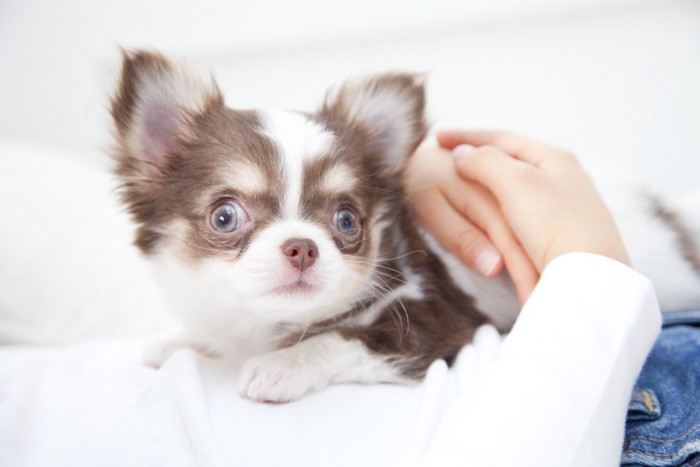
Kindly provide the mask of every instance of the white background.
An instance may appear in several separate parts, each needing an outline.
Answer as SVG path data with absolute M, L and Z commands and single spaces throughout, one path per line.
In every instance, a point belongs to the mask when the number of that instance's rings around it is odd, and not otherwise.
M 669 0 L 650 1 L 618 0 L 457 1 L 353 0 L 342 2 L 299 0 L 293 2 L 220 0 L 186 1 L 1 0 L 0 5 L 0 139 L 37 143 L 103 163 L 109 140 L 108 98 L 118 69 L 118 46 L 156 48 L 192 61 L 216 74 L 231 106 L 314 109 L 328 86 L 351 75 L 399 68 L 429 72 L 429 104 L 432 121 L 453 126 L 506 128 L 571 148 L 587 161 L 612 160 L 628 174 L 642 174 L 661 187 L 679 192 L 700 184 L 700 2 Z

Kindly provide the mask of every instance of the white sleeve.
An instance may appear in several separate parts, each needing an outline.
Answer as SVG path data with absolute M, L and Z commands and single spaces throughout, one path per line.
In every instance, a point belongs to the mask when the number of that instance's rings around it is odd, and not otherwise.
M 462 387 L 438 429 L 422 462 L 424 466 L 445 466 L 462 465 L 479 467 L 498 466 L 618 466 L 622 447 L 626 410 L 633 385 L 660 329 L 660 315 L 653 287 L 649 280 L 628 267 L 605 257 L 583 253 L 572 253 L 557 258 L 549 264 L 494 361 Z

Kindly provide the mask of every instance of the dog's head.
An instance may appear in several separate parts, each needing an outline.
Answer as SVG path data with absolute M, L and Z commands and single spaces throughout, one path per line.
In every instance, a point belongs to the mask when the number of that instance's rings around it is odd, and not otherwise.
M 164 262 L 163 272 L 175 280 L 178 296 L 185 291 L 206 312 L 209 307 L 220 313 L 238 309 L 270 322 L 309 322 L 328 318 L 375 294 L 382 286 L 382 272 L 375 268 L 380 257 L 391 253 L 382 250 L 383 234 L 403 201 L 401 177 L 405 162 L 425 134 L 423 85 L 419 77 L 408 74 L 387 74 L 348 83 L 331 92 L 316 113 L 241 111 L 226 107 L 217 85 L 210 79 L 204 79 L 159 54 L 137 51 L 124 53 L 121 79 L 111 110 L 115 125 L 117 172 L 123 185 L 123 198 L 138 225 L 136 244 L 143 252 Z

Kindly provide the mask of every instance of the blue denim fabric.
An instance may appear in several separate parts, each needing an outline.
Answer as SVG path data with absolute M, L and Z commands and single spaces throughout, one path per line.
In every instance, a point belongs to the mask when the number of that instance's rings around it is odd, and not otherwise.
M 628 410 L 625 440 L 621 464 L 627 466 L 700 466 L 700 310 L 664 313 L 664 327 L 647 360 L 636 383 Z

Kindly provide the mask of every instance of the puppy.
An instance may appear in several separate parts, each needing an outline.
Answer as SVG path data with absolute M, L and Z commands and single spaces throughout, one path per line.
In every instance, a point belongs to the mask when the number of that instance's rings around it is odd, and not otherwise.
M 488 318 L 478 310 L 474 300 L 454 284 L 444 264 L 432 253 L 414 224 L 401 181 L 406 162 L 426 133 L 424 87 L 419 76 L 408 74 L 386 74 L 348 83 L 329 93 L 316 113 L 237 110 L 227 107 L 216 84 L 154 52 L 124 52 L 120 83 L 111 105 L 116 137 L 116 171 L 122 183 L 122 198 L 137 224 L 136 246 L 154 262 L 173 311 L 179 316 L 185 330 L 180 340 L 162 348 L 151 362 L 158 366 L 177 345 L 189 345 L 209 354 L 240 357 L 244 360 L 240 381 L 241 394 L 258 401 L 288 402 L 333 383 L 408 383 L 421 379 L 434 359 L 451 359 Z

